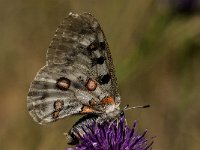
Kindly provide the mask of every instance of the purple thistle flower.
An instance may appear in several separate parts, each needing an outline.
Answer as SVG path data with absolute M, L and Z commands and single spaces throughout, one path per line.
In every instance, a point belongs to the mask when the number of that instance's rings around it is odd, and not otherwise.
M 134 123 L 132 128 L 131 128 L 126 124 L 126 120 L 124 116 L 123 116 L 118 119 L 110 123 L 110 122 L 96 123 L 95 122 L 92 126 L 90 125 L 86 125 L 88 130 L 81 136 L 80 137 L 79 142 L 74 149 L 72 148 L 67 148 L 67 150 L 145 150 L 152 149 L 152 146 L 153 142 L 151 138 L 149 142 L 149 140 L 145 138 L 145 136 L 147 132 L 147 130 L 146 129 L 142 135 L 139 134 L 135 131 L 136 127 L 136 120 Z

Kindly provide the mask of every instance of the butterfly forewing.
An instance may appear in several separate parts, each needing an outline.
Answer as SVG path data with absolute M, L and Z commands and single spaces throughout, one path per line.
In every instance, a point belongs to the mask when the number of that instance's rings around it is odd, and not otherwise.
M 110 52 L 104 35 L 97 20 L 90 14 L 86 13 L 79 15 L 70 13 L 64 20 L 58 28 L 55 34 L 47 52 L 47 64 L 39 71 L 31 85 L 28 96 L 28 109 L 34 120 L 40 123 L 48 123 L 73 114 L 86 113 L 104 113 L 105 111 L 103 107 L 95 107 L 104 97 L 113 97 L 116 103 L 120 103 L 120 98 L 118 92 L 115 74 Z

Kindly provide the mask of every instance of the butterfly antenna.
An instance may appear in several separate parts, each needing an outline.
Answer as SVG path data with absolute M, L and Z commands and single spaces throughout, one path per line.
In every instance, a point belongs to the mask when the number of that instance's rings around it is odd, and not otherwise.
M 150 107 L 150 105 L 138 106 L 129 107 L 129 105 L 126 105 L 123 110 L 128 110 L 138 108 L 146 108 Z

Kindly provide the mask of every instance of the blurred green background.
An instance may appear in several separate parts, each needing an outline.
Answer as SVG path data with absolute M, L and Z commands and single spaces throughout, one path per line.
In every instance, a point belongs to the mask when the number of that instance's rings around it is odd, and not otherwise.
M 134 120 L 138 120 L 138 130 L 142 132 L 146 127 L 148 130 L 148 137 L 156 136 L 153 150 L 198 150 L 200 146 L 200 34 L 200 20 L 199 9 L 200 4 L 198 0 L 125 0 L 45 0 L 18 0 L 12 1 L 0 0 L 0 92 L 0 150 L 63 150 L 67 147 L 65 138 L 62 133 L 67 131 L 79 117 L 70 117 L 46 126 L 39 125 L 32 120 L 27 111 L 26 104 L 26 98 L 30 83 L 35 76 L 37 71 L 45 64 L 45 54 L 52 37 L 57 27 L 65 16 L 71 11 L 75 13 L 88 12 L 92 13 L 99 21 L 103 29 L 108 40 L 116 70 L 122 100 L 121 109 L 127 104 L 132 106 L 139 105 L 150 104 L 152 108 L 141 110 L 131 110 L 126 112 L 128 123 L 131 125 Z

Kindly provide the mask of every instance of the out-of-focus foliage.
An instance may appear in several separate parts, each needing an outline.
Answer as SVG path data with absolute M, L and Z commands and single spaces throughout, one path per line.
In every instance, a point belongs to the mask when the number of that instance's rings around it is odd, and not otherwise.
M 172 0 L 128 0 L 124 1 L 114 0 L 46 0 L 18 0 L 12 1 L 0 0 L 0 89 L 1 93 L 0 98 L 0 150 L 60 150 L 66 147 L 66 142 L 62 133 L 69 129 L 80 116 L 70 117 L 46 126 L 41 126 L 35 123 L 30 117 L 26 108 L 26 98 L 29 86 L 36 73 L 45 63 L 45 53 L 57 26 L 70 11 L 79 13 L 84 12 L 90 12 L 99 20 L 108 40 L 116 69 L 120 91 L 122 98 L 122 109 L 126 104 L 133 105 L 138 105 L 151 104 L 152 108 L 143 110 L 133 110 L 125 112 L 129 123 L 138 120 L 142 132 L 145 127 L 149 129 L 149 135 L 157 136 L 154 144 L 153 149 L 158 150 L 197 150 L 200 146 L 200 121 L 199 117 L 200 111 L 200 13 L 199 15 L 200 4 L 199 0 L 178 0 L 175 2 Z

